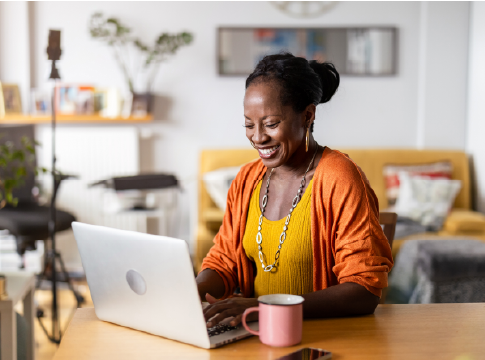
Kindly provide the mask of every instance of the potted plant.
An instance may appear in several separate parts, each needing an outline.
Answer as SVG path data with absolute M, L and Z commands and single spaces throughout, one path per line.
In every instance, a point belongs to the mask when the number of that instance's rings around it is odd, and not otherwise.
M 90 20 L 89 29 L 92 38 L 99 40 L 104 42 L 112 48 L 117 62 L 123 74 L 129 90 L 134 97 L 147 96 L 149 105 L 150 102 L 154 81 L 161 65 L 165 60 L 176 53 L 180 48 L 189 44 L 193 41 L 193 35 L 188 32 L 182 32 L 174 34 L 170 33 L 162 33 L 156 39 L 154 44 L 150 46 L 145 43 L 138 38 L 131 36 L 132 30 L 115 17 L 106 18 L 103 14 L 98 12 L 92 15 Z M 146 87 L 141 91 L 136 91 L 135 86 L 135 80 L 143 70 L 146 71 Z M 130 53 L 135 52 L 131 58 L 136 64 L 130 63 Z
M 38 143 L 26 137 L 22 137 L 20 146 L 16 146 L 12 141 L 7 141 L 0 145 L 0 167 L 2 175 L 0 178 L 0 209 L 9 204 L 16 206 L 19 201 L 13 195 L 13 190 L 23 184 L 29 170 L 34 171 L 37 176 L 39 171 L 46 172 L 46 168 L 41 168 L 34 166 L 35 158 L 35 147 Z

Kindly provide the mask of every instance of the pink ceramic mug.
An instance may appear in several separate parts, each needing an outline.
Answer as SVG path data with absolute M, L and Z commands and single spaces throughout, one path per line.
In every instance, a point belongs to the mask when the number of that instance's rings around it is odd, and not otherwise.
M 246 309 L 242 318 L 243 327 L 252 334 L 259 336 L 261 342 L 267 345 L 278 347 L 292 346 L 301 342 L 302 336 L 303 309 L 302 304 L 305 298 L 295 295 L 275 294 L 258 297 L 259 307 L 254 307 Z M 259 332 L 253 330 L 249 328 L 246 322 L 247 315 L 255 311 L 259 311 Z

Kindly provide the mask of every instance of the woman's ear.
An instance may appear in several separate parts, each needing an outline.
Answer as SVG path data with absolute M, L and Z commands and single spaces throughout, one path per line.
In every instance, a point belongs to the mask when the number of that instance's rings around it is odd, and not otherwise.
M 316 110 L 316 106 L 313 104 L 311 104 L 307 106 L 308 107 L 304 110 L 304 114 L 305 128 L 309 128 L 314 121 L 315 119 Z

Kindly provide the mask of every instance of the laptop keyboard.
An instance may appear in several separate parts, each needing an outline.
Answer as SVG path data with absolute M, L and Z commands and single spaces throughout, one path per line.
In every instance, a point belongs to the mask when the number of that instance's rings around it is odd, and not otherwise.
M 210 337 L 222 334 L 223 333 L 237 329 L 238 329 L 238 327 L 226 325 L 224 324 L 218 324 L 215 326 L 207 329 L 208 333 L 209 338 Z

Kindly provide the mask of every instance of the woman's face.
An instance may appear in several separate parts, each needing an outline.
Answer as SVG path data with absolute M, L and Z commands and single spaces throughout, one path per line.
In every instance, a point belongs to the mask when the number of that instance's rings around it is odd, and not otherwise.
M 313 108 L 313 115 L 306 110 L 301 114 L 296 113 L 290 105 L 283 106 L 280 101 L 279 86 L 273 82 L 259 82 L 248 87 L 245 94 L 244 103 L 244 110 L 246 133 L 247 138 L 254 143 L 265 166 L 269 168 L 274 168 L 288 163 L 291 158 L 296 151 L 303 146 L 303 151 L 305 151 L 305 137 L 307 128 L 314 119 L 315 105 L 308 106 Z

